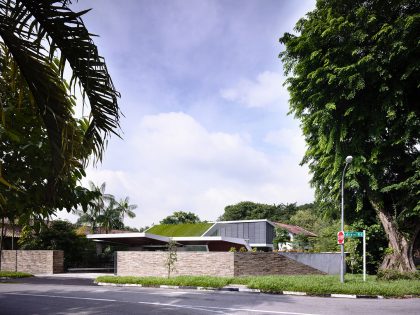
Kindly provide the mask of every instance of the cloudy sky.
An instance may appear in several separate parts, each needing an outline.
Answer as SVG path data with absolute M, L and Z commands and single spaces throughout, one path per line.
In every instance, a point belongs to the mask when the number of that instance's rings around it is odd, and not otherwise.
M 99 184 L 106 182 L 107 192 L 119 197 L 129 196 L 131 202 L 138 205 L 136 218 L 125 223 L 136 228 L 156 223 L 176 210 L 192 211 L 204 220 L 214 220 L 222 214 L 225 206 L 242 201 L 251 201 L 265 203 L 304 203 L 313 201 L 313 191 L 310 187 L 307 167 L 298 165 L 306 148 L 297 122 L 288 112 L 288 92 L 282 85 L 284 80 L 282 64 L 277 57 L 282 48 L 277 39 L 285 32 L 292 32 L 296 21 L 315 7 L 315 0 L 222 0 L 199 1 L 193 0 L 123 0 L 83 0 L 71 5 L 74 10 L 93 8 L 83 19 L 90 32 L 99 35 L 94 40 L 105 59 L 116 88 L 121 92 L 120 107 L 125 116 L 121 121 L 123 141 L 117 138 L 111 139 L 102 164 L 88 170 L 87 179 Z M 62 212 L 60 216 L 74 221 L 75 217 Z

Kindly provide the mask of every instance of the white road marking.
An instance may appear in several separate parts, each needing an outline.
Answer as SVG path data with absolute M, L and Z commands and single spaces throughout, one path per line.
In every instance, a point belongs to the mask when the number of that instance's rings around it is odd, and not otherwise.
M 43 297 L 57 298 L 70 299 L 86 300 L 101 301 L 105 301 L 114 302 L 118 302 L 118 301 L 114 299 L 110 299 L 92 298 L 79 297 L 63 296 L 49 295 L 33 294 L 15 293 L 5 293 L 3 294 L 10 295 L 24 296 Z
M 81 300 L 104 301 L 110 302 L 129 303 L 135 303 L 147 305 L 161 306 L 177 308 L 192 309 L 201 310 L 214 313 L 223 313 L 223 311 L 237 311 L 257 313 L 277 314 L 292 315 L 318 315 L 320 314 L 304 313 L 296 312 L 274 311 L 253 309 L 235 308 L 229 308 L 213 306 L 191 305 L 170 304 L 166 303 L 152 302 L 145 302 L 139 301 L 135 302 L 125 301 L 121 301 L 113 299 L 92 298 L 82 297 L 66 296 L 52 295 L 36 294 L 14 293 L 3 293 L 7 295 L 26 296 L 40 297 L 55 298 L 70 299 Z

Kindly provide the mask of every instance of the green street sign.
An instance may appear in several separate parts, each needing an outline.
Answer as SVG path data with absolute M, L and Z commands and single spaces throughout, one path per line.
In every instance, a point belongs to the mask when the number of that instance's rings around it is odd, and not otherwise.
M 348 232 L 344 232 L 344 236 L 348 238 L 352 238 L 363 237 L 363 232 L 359 232 L 352 231 Z

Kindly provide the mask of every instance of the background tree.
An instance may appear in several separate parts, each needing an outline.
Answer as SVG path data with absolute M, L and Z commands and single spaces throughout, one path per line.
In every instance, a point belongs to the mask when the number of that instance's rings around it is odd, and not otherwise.
M 20 247 L 23 249 L 52 250 L 64 250 L 64 268 L 73 267 L 87 266 L 90 262 L 97 261 L 96 252 L 94 243 L 86 239 L 85 235 L 76 235 L 75 226 L 69 222 L 58 220 L 52 222 L 48 225 L 41 224 L 38 228 L 32 226 L 26 225 L 19 240 Z
M 297 207 L 295 203 L 291 204 L 286 204 L 272 205 L 250 202 L 251 201 L 240 202 L 234 205 L 225 206 L 224 213 L 217 219 L 222 221 L 239 220 L 246 220 L 263 219 L 267 219 L 273 221 L 277 221 L 284 222 L 288 221 L 291 215 L 297 211 Z
M 74 211 L 79 217 L 77 224 L 87 226 L 91 229 L 91 233 L 103 232 L 108 233 L 113 229 L 118 229 L 120 230 L 125 229 L 124 220 L 125 216 L 132 218 L 136 217 L 134 211 L 137 207 L 137 205 L 129 203 L 129 197 L 126 197 L 117 202 L 113 195 L 105 193 L 106 186 L 105 182 L 98 186 L 89 181 L 90 189 L 96 193 L 96 197 L 89 204 L 86 211 L 80 210 L 81 209 Z
M 191 212 L 177 211 L 175 211 L 172 215 L 168 216 L 160 221 L 160 224 L 176 224 L 193 223 L 197 223 L 201 222 L 199 217 L 195 214 Z
M 420 2 L 412 0 L 385 1 L 375 0 L 319 0 L 316 9 L 297 22 L 295 29 L 298 35 L 284 34 L 280 41 L 285 44 L 285 50 L 281 55 L 287 74 L 291 74 L 287 80 L 290 97 L 291 112 L 299 119 L 308 148 L 302 162 L 307 163 L 313 176 L 312 183 L 315 187 L 317 200 L 323 203 L 334 202 L 338 205 L 340 186 L 344 160 L 347 155 L 353 155 L 354 159 L 346 178 L 347 204 L 353 203 L 353 207 L 347 207 L 350 219 L 378 217 L 388 238 L 389 248 L 381 267 L 408 271 L 415 270 L 412 254 L 412 245 L 420 230 L 420 156 L 419 152 L 420 134 L 419 100 L 420 92 L 418 31 L 420 27 Z

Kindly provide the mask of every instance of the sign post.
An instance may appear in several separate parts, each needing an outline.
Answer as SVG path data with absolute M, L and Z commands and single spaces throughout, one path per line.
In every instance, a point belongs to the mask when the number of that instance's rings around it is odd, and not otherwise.
M 366 281 L 366 232 L 367 231 L 363 230 L 363 281 Z
M 345 232 L 341 231 L 337 233 L 338 240 L 338 244 L 345 244 L 344 243 L 344 239 L 343 237 L 342 243 L 340 243 L 340 238 L 339 234 L 342 233 L 344 233 L 344 237 L 350 238 L 357 238 L 362 237 L 363 239 L 363 280 L 366 281 L 366 231 L 364 230 L 361 232 L 353 231 Z

